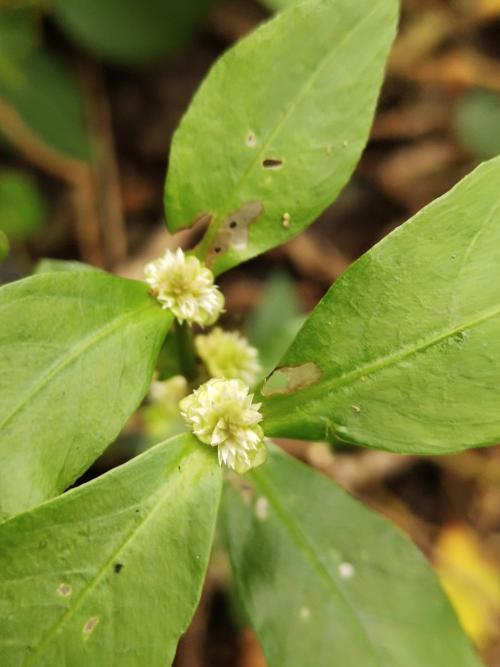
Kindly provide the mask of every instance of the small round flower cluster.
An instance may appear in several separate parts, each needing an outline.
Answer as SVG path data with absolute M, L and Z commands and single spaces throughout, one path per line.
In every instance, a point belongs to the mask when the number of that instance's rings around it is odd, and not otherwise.
M 224 303 L 224 297 L 215 284 L 212 272 L 207 268 L 194 256 L 186 256 L 180 248 L 174 252 L 167 250 L 163 256 L 156 260 L 147 264 L 145 268 L 146 281 L 150 286 L 155 296 L 165 309 L 170 309 L 179 322 L 195 323 L 204 326 L 212 324 L 216 321 L 223 309 Z
M 213 378 L 204 384 L 180 402 L 181 414 L 192 431 L 202 442 L 218 448 L 219 464 L 224 464 L 241 474 L 265 462 L 267 453 L 262 429 L 259 424 L 262 419 L 260 404 L 252 404 L 253 395 L 249 393 L 248 387 L 242 380 Z
M 240 379 L 250 386 L 254 384 L 261 369 L 258 359 L 258 351 L 248 343 L 246 339 L 237 332 L 227 332 L 216 326 L 209 334 L 196 336 L 195 341 L 196 350 L 209 372 L 210 376 L 228 379 Z
M 181 375 L 175 375 L 163 381 L 155 380 L 154 379 L 150 387 L 149 396 L 152 402 L 168 405 L 177 405 L 181 399 L 189 393 L 188 384 L 186 378 Z
M 195 340 L 196 350 L 213 378 L 182 399 L 179 404 L 181 414 L 188 426 L 201 442 L 218 448 L 219 464 L 224 464 L 241 474 L 265 461 L 267 454 L 261 423 L 260 404 L 252 404 L 253 395 L 249 393 L 249 385 L 255 381 L 260 369 L 256 352 L 239 333 L 225 332 L 217 327 L 207 335 L 198 335 Z M 195 257 L 186 255 L 179 249 L 175 252 L 167 250 L 162 257 L 146 265 L 145 269 L 146 281 L 163 308 L 170 309 L 179 322 L 208 326 L 216 321 L 223 309 L 224 297 L 214 283 L 214 275 Z M 152 387 L 152 394 L 161 399 L 170 394 L 170 389 L 178 389 L 181 395 L 186 389 L 185 378 L 181 384 L 176 377 L 175 384 L 158 383 Z

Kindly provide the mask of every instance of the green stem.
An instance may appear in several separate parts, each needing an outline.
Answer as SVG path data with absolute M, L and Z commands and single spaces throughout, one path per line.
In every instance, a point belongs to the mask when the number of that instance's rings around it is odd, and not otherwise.
M 194 350 L 193 333 L 191 327 L 185 322 L 182 324 L 176 323 L 175 330 L 180 363 L 182 371 L 187 380 L 191 382 L 197 378 L 198 372 L 196 358 Z

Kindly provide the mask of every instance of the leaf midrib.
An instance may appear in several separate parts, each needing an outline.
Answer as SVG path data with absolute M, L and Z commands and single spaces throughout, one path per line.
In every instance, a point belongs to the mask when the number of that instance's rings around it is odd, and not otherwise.
M 295 521 L 293 516 L 280 501 L 274 491 L 271 482 L 267 479 L 264 471 L 258 469 L 252 476 L 262 493 L 267 497 L 298 547 L 329 588 L 337 595 L 351 614 L 352 619 L 359 628 L 366 641 L 366 645 L 373 657 L 378 667 L 384 667 L 385 663 L 380 661 L 380 657 L 375 651 L 369 632 L 358 614 L 337 582 L 316 554 L 314 547 L 310 543 L 299 524 Z
M 275 125 L 271 128 L 269 133 L 259 149 L 255 153 L 253 158 L 231 189 L 224 204 L 220 208 L 216 220 L 213 221 L 204 238 L 200 243 L 197 249 L 198 256 L 204 256 L 217 233 L 225 217 L 231 210 L 231 203 L 247 177 L 260 162 L 267 152 L 271 143 L 283 128 L 306 96 L 326 65 L 343 46 L 348 43 L 364 23 L 368 21 L 379 7 L 375 4 L 371 11 L 366 14 L 361 21 L 354 26 L 348 34 L 343 37 L 338 43 L 334 43 L 334 48 L 328 51 L 293 98 L 284 114 L 279 116 Z
M 74 600 L 73 605 L 69 606 L 59 620 L 54 623 L 44 636 L 40 639 L 38 643 L 32 650 L 23 663 L 22 667 L 28 667 L 50 641 L 59 630 L 77 611 L 84 601 L 88 594 L 92 592 L 111 565 L 133 540 L 140 531 L 162 505 L 163 501 L 169 497 L 171 492 L 171 485 L 164 483 L 171 471 L 175 469 L 191 448 L 191 444 L 187 443 L 181 448 L 178 454 L 169 464 L 164 471 L 163 475 L 164 477 L 157 502 L 153 503 L 148 513 L 144 515 L 138 523 L 133 526 L 126 536 L 112 552 L 108 559 L 105 560 L 94 576 L 84 587 L 80 593 Z
M 0 433 L 25 406 L 39 393 L 61 372 L 75 361 L 85 352 L 97 344 L 109 335 L 113 334 L 128 320 L 137 317 L 144 311 L 151 308 L 151 304 L 147 303 L 139 308 L 115 319 L 110 323 L 94 331 L 89 335 L 80 340 L 63 355 L 57 358 L 49 367 L 45 369 L 31 385 L 25 394 L 21 399 L 0 423 Z
M 319 380 L 317 384 L 305 389 L 303 393 L 305 403 L 317 401 L 317 394 L 324 395 L 341 387 L 350 385 L 361 379 L 391 366 L 397 365 L 401 361 L 407 358 L 420 353 L 433 346 L 455 335 L 471 329 L 483 323 L 500 315 L 500 306 L 496 306 L 482 312 L 477 318 L 469 322 L 460 324 L 441 333 L 434 334 L 418 343 L 410 346 L 405 346 L 390 354 L 382 356 L 370 363 L 328 380 L 323 381 Z M 279 410 L 273 410 L 266 422 L 271 424 L 281 412 L 289 411 L 289 406 L 282 405 Z M 288 395 L 293 397 L 302 395 L 299 391 Z M 287 367 L 285 363 L 276 369 L 277 371 L 281 367 Z M 310 360 L 305 359 L 300 363 L 305 363 Z M 272 400 L 272 395 L 264 401 Z M 285 398 L 281 394 L 278 398 Z

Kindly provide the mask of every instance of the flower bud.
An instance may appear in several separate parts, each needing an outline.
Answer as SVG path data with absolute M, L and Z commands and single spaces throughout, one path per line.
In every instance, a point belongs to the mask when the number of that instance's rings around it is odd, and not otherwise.
M 209 373 L 213 377 L 232 379 L 240 379 L 249 385 L 254 384 L 261 369 L 258 359 L 258 351 L 248 343 L 246 339 L 237 332 L 227 332 L 216 326 L 209 334 L 195 336 L 195 347 L 198 354 L 204 363 Z

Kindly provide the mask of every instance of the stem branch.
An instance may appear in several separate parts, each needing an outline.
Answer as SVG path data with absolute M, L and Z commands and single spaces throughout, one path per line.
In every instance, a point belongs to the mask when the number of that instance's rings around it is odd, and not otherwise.
M 193 333 L 191 327 L 185 322 L 181 324 L 177 322 L 175 326 L 175 332 L 180 363 L 182 371 L 187 380 L 191 382 L 197 378 L 198 372 L 196 358 L 194 350 Z

